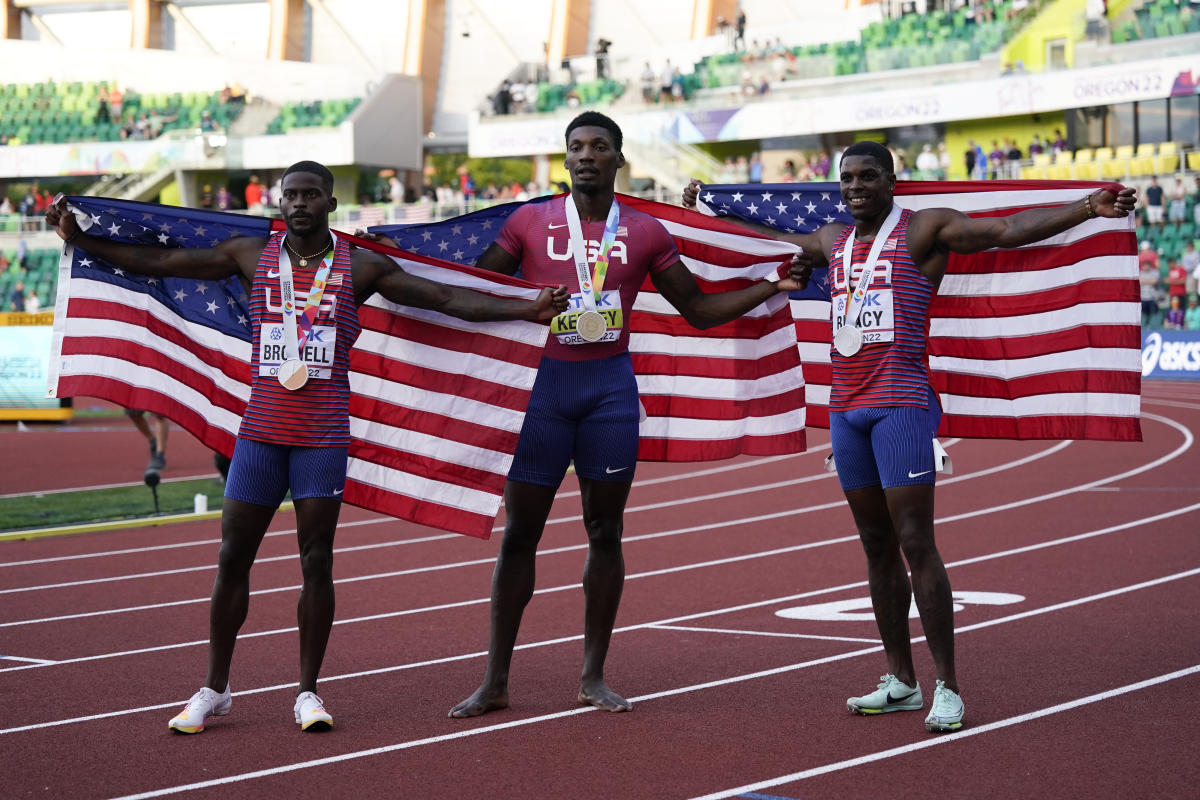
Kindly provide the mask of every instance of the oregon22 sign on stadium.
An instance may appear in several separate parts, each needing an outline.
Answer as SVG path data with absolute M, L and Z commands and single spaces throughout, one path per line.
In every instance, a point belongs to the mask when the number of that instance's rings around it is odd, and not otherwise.
M 1200 380 L 1200 331 L 1155 330 L 1144 333 L 1142 344 L 1142 377 L 1147 378 L 1163 378 Z

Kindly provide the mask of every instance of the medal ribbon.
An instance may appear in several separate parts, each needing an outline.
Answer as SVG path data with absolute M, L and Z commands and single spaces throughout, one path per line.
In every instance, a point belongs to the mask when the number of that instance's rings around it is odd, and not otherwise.
M 876 235 L 867 258 L 854 289 L 853 295 L 848 297 L 844 325 L 857 327 L 855 323 L 860 312 L 880 254 L 887 239 L 891 235 L 901 216 L 901 208 L 893 203 L 892 208 Z M 853 226 L 843 245 L 842 264 L 842 280 L 837 284 L 839 289 L 848 292 L 851 269 L 852 252 L 855 240 Z M 837 326 L 835 318 L 834 336 L 841 326 Z
M 581 299 L 586 311 L 597 311 L 597 301 L 601 294 L 609 263 L 609 255 L 616 238 L 619 225 L 619 204 L 614 196 L 611 205 L 594 267 L 594 278 L 588 264 L 586 244 L 583 237 L 582 228 L 578 210 L 569 193 L 565 199 L 565 208 L 573 255 L 581 292 Z
M 299 352 L 306 342 L 315 321 L 332 266 L 334 255 L 336 251 L 336 239 L 331 232 L 333 245 L 317 271 L 307 297 L 305 308 L 298 316 L 296 312 L 293 274 L 290 256 L 282 241 L 279 253 L 279 274 L 285 333 L 284 345 L 286 359 L 299 359 Z M 297 328 L 302 329 L 302 334 L 298 332 Z

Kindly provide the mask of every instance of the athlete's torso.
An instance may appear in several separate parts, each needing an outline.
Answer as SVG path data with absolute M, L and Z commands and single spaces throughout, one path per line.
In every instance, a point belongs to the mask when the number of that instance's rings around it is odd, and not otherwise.
M 253 344 L 251 396 L 243 416 L 238 436 L 271 443 L 315 447 L 345 447 L 349 445 L 348 404 L 349 400 L 348 371 L 349 351 L 360 331 L 354 292 L 349 246 L 340 239 L 336 243 L 332 267 L 313 327 L 300 355 L 310 368 L 307 384 L 292 392 L 280 384 L 274 370 L 283 359 L 284 335 L 278 256 L 284 235 L 272 235 L 260 257 L 252 283 L 250 304 Z M 303 313 L 311 284 L 321 262 L 314 260 L 302 268 L 293 261 L 296 313 Z
M 553 332 L 546 343 L 546 356 L 563 360 L 587 360 L 612 356 L 628 350 L 629 321 L 635 298 L 648 274 L 654 274 L 674 264 L 680 258 L 674 242 L 660 223 L 648 215 L 621 205 L 618 231 L 609 258 L 609 265 L 598 310 L 605 315 L 610 329 L 615 330 L 614 322 L 619 323 L 619 334 L 611 341 L 572 345 L 563 343 Z M 521 263 L 522 274 L 527 280 L 542 285 L 565 284 L 573 295 L 569 313 L 579 312 L 579 282 L 575 267 L 563 198 L 523 206 L 510 217 L 495 242 Z M 604 233 L 606 219 L 581 220 L 583 237 L 587 243 L 589 268 L 594 268 L 597 252 Z
M 928 308 L 936 289 L 915 264 L 909 252 L 907 233 L 914 212 L 906 209 L 882 248 L 859 317 L 859 326 L 863 333 L 863 347 L 854 356 L 844 356 L 831 348 L 832 380 L 829 408 L 834 411 L 877 406 L 926 406 L 929 383 L 927 361 Z M 848 291 L 842 267 L 843 248 L 855 229 L 849 224 L 835 240 L 830 257 L 830 281 L 834 315 L 845 314 Z M 855 242 L 853 250 L 849 291 L 853 291 L 873 242 Z

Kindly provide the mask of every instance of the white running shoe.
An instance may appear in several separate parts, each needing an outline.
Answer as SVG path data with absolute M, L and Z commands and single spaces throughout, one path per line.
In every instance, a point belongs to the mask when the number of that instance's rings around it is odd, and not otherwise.
M 170 720 L 169 729 L 182 734 L 192 734 L 202 732 L 209 717 L 226 715 L 230 712 L 232 699 L 228 685 L 223 693 L 219 693 L 207 687 L 202 688 L 194 694 L 180 713 Z
M 962 720 L 965 710 L 964 705 L 959 695 L 946 687 L 942 681 L 938 679 L 930 712 L 924 721 L 928 731 L 933 732 L 957 730 L 962 727 Z
M 295 722 L 301 725 L 301 731 L 329 731 L 333 726 L 332 716 L 324 709 L 322 699 L 313 692 L 304 692 L 297 696 L 294 707 Z
M 919 684 L 914 687 L 909 687 L 891 674 L 880 676 L 880 682 L 876 691 L 860 697 L 852 697 L 847 700 L 847 707 L 850 711 L 864 715 L 873 715 L 896 711 L 905 711 L 920 710 L 923 706 L 923 697 Z

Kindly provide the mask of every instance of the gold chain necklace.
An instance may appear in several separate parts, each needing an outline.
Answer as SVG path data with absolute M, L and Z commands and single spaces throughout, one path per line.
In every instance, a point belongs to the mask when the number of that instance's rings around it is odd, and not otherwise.
M 293 248 L 285 237 L 284 242 L 285 247 L 295 256 L 299 259 L 299 267 L 307 267 L 308 263 L 308 259 L 323 255 L 331 248 L 332 244 L 332 237 L 331 237 L 329 246 L 325 246 L 320 250 L 313 254 L 306 256 L 300 254 Z

